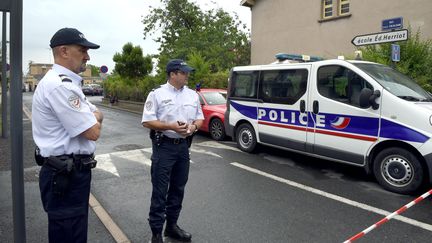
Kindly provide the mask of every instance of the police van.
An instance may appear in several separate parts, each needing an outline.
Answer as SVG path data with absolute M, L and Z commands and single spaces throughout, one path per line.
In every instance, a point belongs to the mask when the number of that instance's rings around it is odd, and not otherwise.
M 225 127 L 227 135 L 231 136 L 242 151 L 253 152 L 258 144 L 262 144 L 361 167 L 368 173 L 373 173 L 377 181 L 386 189 L 394 192 L 406 194 L 412 193 L 431 182 L 432 166 L 432 95 L 424 90 L 408 77 L 387 66 L 371 62 L 356 60 L 319 60 L 319 58 L 305 62 L 294 63 L 285 59 L 305 59 L 283 54 L 278 56 L 280 60 L 274 64 L 235 67 L 231 70 L 227 98 L 227 109 L 225 115 Z

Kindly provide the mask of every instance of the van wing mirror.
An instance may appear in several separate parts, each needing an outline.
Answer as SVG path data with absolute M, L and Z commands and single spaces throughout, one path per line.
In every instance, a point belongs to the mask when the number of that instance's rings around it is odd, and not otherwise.
M 372 106 L 372 109 L 376 110 L 379 108 L 379 104 L 376 102 L 376 98 L 380 97 L 380 95 L 381 95 L 379 90 L 372 91 L 371 89 L 367 88 L 363 88 L 361 91 L 359 99 L 359 104 L 361 108 L 368 108 Z

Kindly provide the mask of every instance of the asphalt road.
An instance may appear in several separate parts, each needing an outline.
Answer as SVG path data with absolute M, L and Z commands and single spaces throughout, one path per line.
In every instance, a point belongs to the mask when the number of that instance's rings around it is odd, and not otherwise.
M 415 198 L 411 196 L 400 195 L 383 190 L 373 179 L 367 176 L 361 169 L 271 148 L 265 146 L 256 154 L 245 153 L 236 148 L 235 143 L 230 141 L 215 142 L 206 134 L 199 134 L 195 137 L 191 152 L 192 163 L 180 222 L 181 226 L 192 233 L 194 242 L 341 242 L 358 233 Z M 151 191 L 150 174 L 150 165 L 151 148 L 147 130 L 140 125 L 141 115 L 109 109 L 101 108 L 105 113 L 104 132 L 98 146 L 98 154 L 106 154 L 107 159 L 100 159 L 101 167 L 94 172 L 93 193 L 114 219 L 132 242 L 140 242 L 150 237 L 147 219 Z M 363 237 L 359 242 L 428 242 L 432 236 L 431 199 L 427 199 L 408 210 L 402 216 L 387 223 Z
M 193 234 L 193 242 L 342 242 L 373 224 L 385 216 L 413 200 L 414 196 L 401 195 L 385 191 L 371 178 L 365 175 L 361 169 L 266 147 L 262 147 L 257 154 L 248 154 L 237 149 L 235 143 L 230 141 L 217 142 L 211 140 L 208 134 L 199 134 L 195 136 L 191 152 L 192 163 L 179 225 Z M 140 125 L 141 115 L 103 107 L 99 107 L 105 114 L 102 137 L 98 140 L 98 166 L 93 172 L 92 193 L 132 242 L 148 242 L 151 234 L 147 221 L 151 191 L 150 174 L 150 165 L 151 148 L 147 130 Z M 404 213 L 364 236 L 357 242 L 430 242 L 432 235 L 431 199 L 427 198 Z M 96 103 L 101 97 L 91 97 Z

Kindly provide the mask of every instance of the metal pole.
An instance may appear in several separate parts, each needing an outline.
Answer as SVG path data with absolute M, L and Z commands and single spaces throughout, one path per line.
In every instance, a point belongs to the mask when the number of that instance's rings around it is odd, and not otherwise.
M 2 138 L 7 138 L 8 136 L 7 132 L 8 134 L 7 126 L 8 128 L 7 117 L 7 108 L 8 110 L 7 101 L 8 94 L 7 83 L 7 72 L 6 67 L 7 63 L 6 62 L 7 58 L 6 39 L 6 27 L 7 15 L 6 11 L 3 11 L 2 26 L 2 80 L 2 86 L 1 84 L 2 92 Z
M 12 159 L 11 163 L 12 187 L 13 216 L 14 232 L 14 242 L 21 243 L 26 243 L 25 218 L 24 193 L 23 160 L 23 133 L 22 90 L 22 20 L 23 0 L 16 0 L 11 1 L 10 24 L 10 56 L 11 66 L 10 73 L 11 83 L 10 95 L 11 109 L 10 113 L 11 127 L 11 155 Z

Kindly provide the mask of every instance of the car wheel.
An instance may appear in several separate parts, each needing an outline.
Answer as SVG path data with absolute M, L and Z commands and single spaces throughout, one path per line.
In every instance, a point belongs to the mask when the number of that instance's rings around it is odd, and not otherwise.
M 225 132 L 224 125 L 220 119 L 218 118 L 213 118 L 215 119 L 211 120 L 209 127 L 209 131 L 212 138 L 213 139 L 219 141 L 223 140 L 225 137 Z
M 386 148 L 377 155 L 374 161 L 373 169 L 375 177 L 379 183 L 386 189 L 393 192 L 404 194 L 409 194 L 415 192 L 423 183 L 425 179 L 425 176 L 423 168 L 418 158 L 412 153 L 406 149 L 393 147 L 395 148 Z
M 255 150 L 257 143 L 255 132 L 253 128 L 250 124 L 246 123 L 244 123 L 239 126 L 237 130 L 236 137 L 237 146 L 243 151 L 251 153 Z

